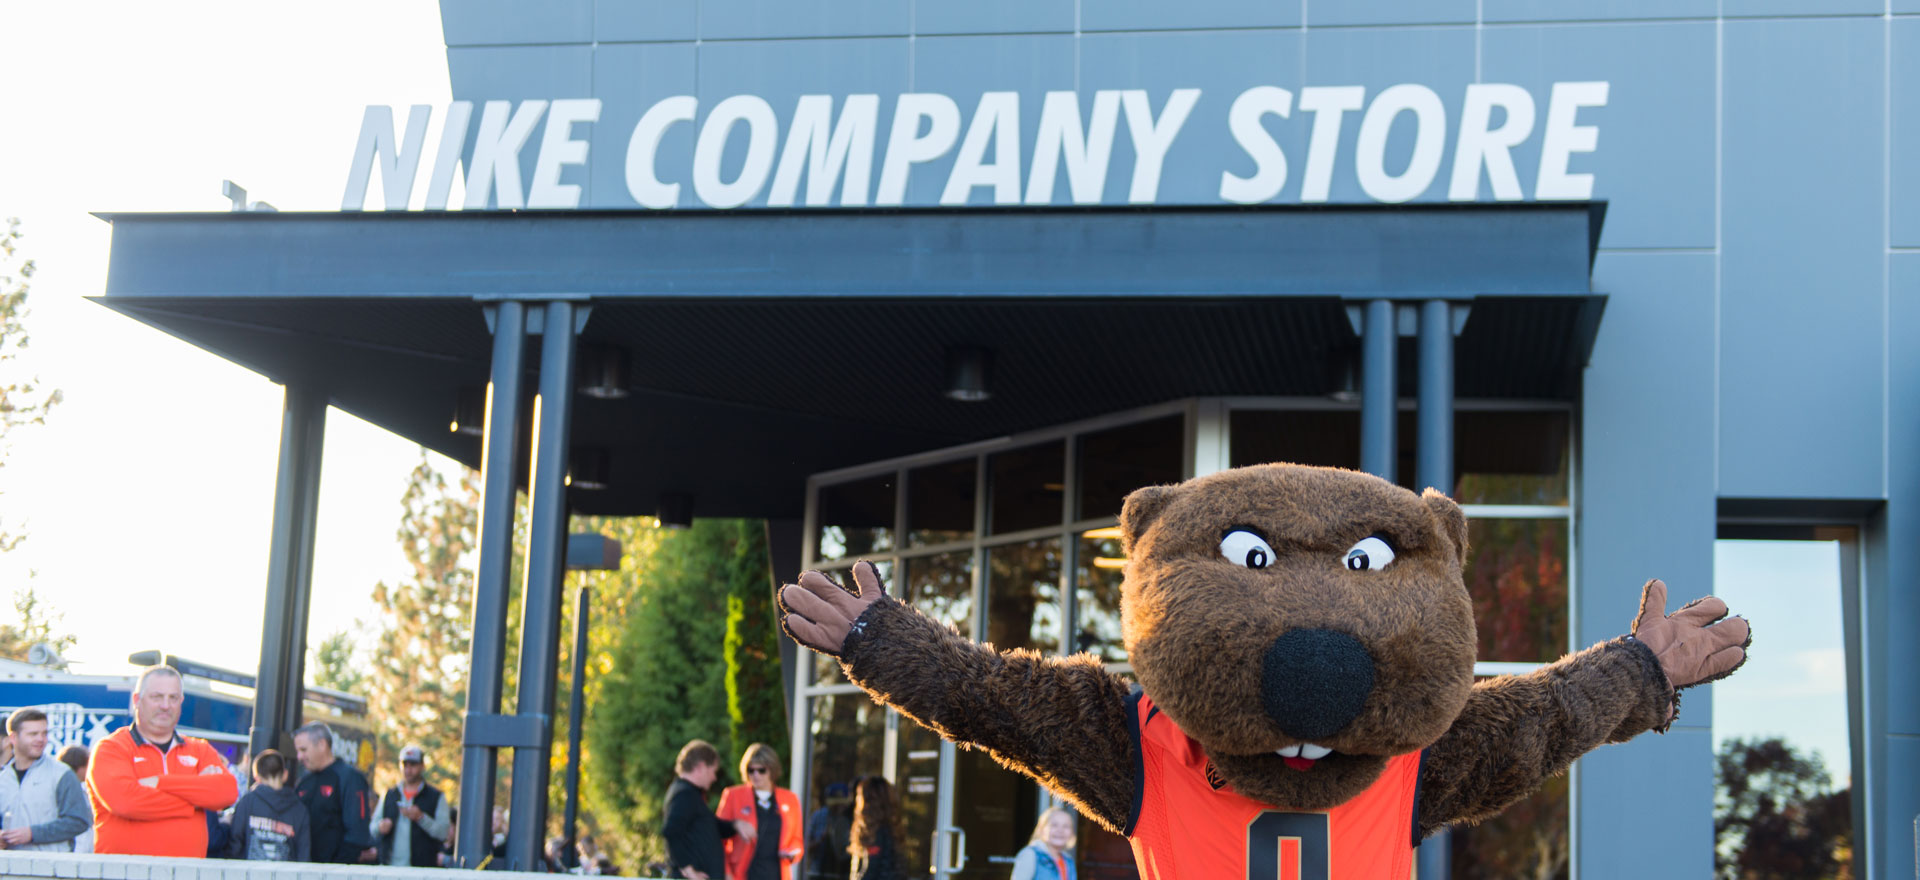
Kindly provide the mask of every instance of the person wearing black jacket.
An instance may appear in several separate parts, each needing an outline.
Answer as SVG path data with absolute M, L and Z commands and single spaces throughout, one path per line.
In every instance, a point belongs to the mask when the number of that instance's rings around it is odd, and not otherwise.
M 293 791 L 287 788 L 290 767 L 284 756 L 270 748 L 257 755 L 252 764 L 254 787 L 239 799 L 233 810 L 230 839 L 225 854 L 229 858 L 271 861 L 308 861 L 310 854 L 310 827 L 308 811 Z
M 712 745 L 702 740 L 693 740 L 683 747 L 676 761 L 677 778 L 666 793 L 662 835 L 667 846 L 669 866 L 673 875 L 690 880 L 721 880 L 725 877 L 722 839 L 737 834 L 750 841 L 758 835 L 756 825 L 742 821 L 729 821 L 716 816 L 706 800 L 705 794 L 718 776 L 719 755 Z
M 402 867 L 435 867 L 450 830 L 450 804 L 439 790 L 424 781 L 424 750 L 418 745 L 409 745 L 400 751 L 402 781 L 384 795 L 374 816 L 373 827 L 378 849 L 377 864 Z
M 371 863 L 377 854 L 370 824 L 373 800 L 368 782 L 360 770 L 334 756 L 331 729 L 323 723 L 316 722 L 297 729 L 294 735 L 297 756 L 308 773 L 299 780 L 296 791 L 309 812 L 311 825 L 311 861 L 322 863 Z

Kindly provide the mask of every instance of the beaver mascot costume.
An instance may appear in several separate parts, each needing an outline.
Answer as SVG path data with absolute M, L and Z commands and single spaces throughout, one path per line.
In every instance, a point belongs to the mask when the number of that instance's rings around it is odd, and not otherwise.
M 1083 814 L 1130 839 L 1141 875 L 1152 880 L 1230 880 L 1292 876 L 1338 880 L 1409 877 L 1418 840 L 1443 826 L 1492 816 L 1595 747 L 1670 726 L 1678 708 L 1677 690 L 1723 678 L 1744 662 L 1750 627 L 1716 598 L 1701 599 L 1668 616 L 1664 583 L 1646 583 L 1631 632 L 1525 674 L 1474 682 L 1475 627 L 1461 571 L 1467 555 L 1467 522 L 1457 504 L 1430 488 L 1421 496 L 1367 473 L 1278 463 L 1224 471 L 1174 486 L 1142 488 L 1127 496 L 1120 523 L 1129 558 L 1122 592 L 1124 638 L 1139 685 L 1136 690 L 1089 655 L 1057 657 L 975 643 L 887 596 L 872 563 L 855 564 L 853 592 L 814 571 L 780 590 L 784 629 L 798 642 L 838 658 L 849 678 L 877 699 L 955 743 L 983 749 L 1075 804 Z

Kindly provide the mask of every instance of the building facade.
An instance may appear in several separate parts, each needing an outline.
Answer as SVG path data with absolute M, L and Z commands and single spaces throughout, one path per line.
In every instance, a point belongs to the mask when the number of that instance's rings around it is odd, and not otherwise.
M 588 0 L 538 5 L 444 0 L 443 15 L 456 100 L 476 102 L 598 98 L 597 118 L 573 130 L 589 151 L 558 175 L 591 208 L 771 206 L 1484 202 L 1591 198 L 1608 204 L 1591 280 L 1607 307 L 1577 391 L 1564 400 L 1458 402 L 1456 494 L 1473 515 L 1484 662 L 1529 664 L 1622 632 L 1641 582 L 1660 575 L 1683 596 L 1711 591 L 1725 541 L 1823 536 L 1849 570 L 1818 596 L 1843 656 L 1842 685 L 1848 753 L 1824 755 L 1837 789 L 1852 784 L 1856 876 L 1910 876 L 1920 782 L 1920 659 L 1886 625 L 1920 615 L 1914 539 L 1920 491 L 1920 197 L 1920 85 L 1920 6 L 1905 0 L 1694 0 L 1675 3 L 1461 0 L 1433 3 L 1068 0 L 963 3 L 700 0 L 638 4 Z M 894 583 L 920 607 L 997 646 L 1096 651 L 1120 669 L 1111 529 L 1123 488 L 1278 458 L 1359 466 L 1357 409 L 1335 400 L 1279 397 L 1193 399 L 815 476 L 809 490 L 805 563 L 831 568 L 865 555 L 887 560 Z M 1706 876 L 1713 857 L 1715 697 L 1698 694 L 1671 733 L 1597 751 L 1513 824 L 1580 877 L 1626 876 L 1654 854 L 1678 876 Z M 876 709 L 820 663 L 800 680 L 796 744 L 808 789 L 864 771 L 893 775 L 914 805 L 916 859 L 930 866 L 936 827 L 966 830 L 965 876 L 992 876 L 1020 844 L 1040 797 L 975 753 L 944 753 L 931 736 Z M 1756 619 L 1757 658 L 1791 620 Z M 521 179 L 540 173 L 529 138 Z M 1457 840 L 1455 863 L 1480 849 Z

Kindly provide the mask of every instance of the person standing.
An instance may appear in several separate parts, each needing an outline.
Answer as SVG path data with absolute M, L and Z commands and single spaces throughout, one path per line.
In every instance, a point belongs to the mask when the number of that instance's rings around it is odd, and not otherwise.
M 256 756 L 251 765 L 255 785 L 235 806 L 231 823 L 231 835 L 226 857 L 262 861 L 309 862 L 311 838 L 309 813 L 295 793 L 287 787 L 292 767 L 281 753 L 268 748 Z
M 860 777 L 855 784 L 854 822 L 851 831 L 852 879 L 857 880 L 905 880 L 906 875 L 899 849 L 899 843 L 902 837 L 901 816 L 890 785 L 884 777 L 876 774 Z
M 1055 806 L 1043 811 L 1030 837 L 1030 843 L 1017 854 L 1010 880 L 1076 880 L 1076 866 L 1073 852 L 1076 840 L 1074 816 L 1063 808 Z
M 424 780 L 424 750 L 415 744 L 401 749 L 399 760 L 403 780 L 385 793 L 376 812 L 372 830 L 377 840 L 378 864 L 401 867 L 436 867 L 439 863 L 439 856 L 449 837 L 451 806 L 442 793 Z
M 756 742 L 745 750 L 740 763 L 741 777 L 746 783 L 724 788 L 717 813 L 720 818 L 754 823 L 757 835 L 750 842 L 737 837 L 724 841 L 727 880 L 791 880 L 794 876 L 792 868 L 802 857 L 804 850 L 800 803 L 795 792 L 776 786 L 783 766 L 772 746 Z
M 308 811 L 311 825 L 311 861 L 323 863 L 372 863 L 377 854 L 371 826 L 372 800 L 369 784 L 359 769 L 335 757 L 331 729 L 323 722 L 314 722 L 297 729 L 294 734 L 296 756 L 307 772 L 296 785 L 296 792 Z
M 47 751 L 48 721 L 45 712 L 28 706 L 15 711 L 6 720 L 6 733 L 14 754 L 7 768 L 13 772 L 0 771 L 0 810 L 5 810 L 0 832 L 0 849 L 69 852 L 80 851 L 75 843 L 91 829 L 93 818 L 84 786 L 67 765 Z
M 666 793 L 662 835 L 666 843 L 670 874 L 689 880 L 721 880 L 724 873 L 723 838 L 738 836 L 750 841 L 757 836 L 757 826 L 741 821 L 728 821 L 709 811 L 704 795 L 717 778 L 719 755 L 713 746 L 702 740 L 693 740 L 682 748 L 676 760 L 677 777 Z
M 237 800 L 237 784 L 223 758 L 206 740 L 178 735 L 176 728 L 185 699 L 180 674 L 169 666 L 149 666 L 140 673 L 131 702 L 134 722 L 97 742 L 89 764 L 88 783 L 95 819 L 94 852 L 203 858 L 208 850 L 207 814 L 225 809 Z

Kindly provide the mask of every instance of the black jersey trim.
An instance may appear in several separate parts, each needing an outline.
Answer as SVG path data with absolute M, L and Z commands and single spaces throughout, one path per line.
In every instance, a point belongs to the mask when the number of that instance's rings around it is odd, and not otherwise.
M 1419 765 L 1416 775 L 1416 780 L 1411 821 L 1411 838 L 1412 846 L 1416 849 L 1422 844 L 1422 836 L 1420 832 L 1420 822 L 1422 791 L 1421 780 L 1424 775 L 1424 769 L 1428 755 L 1428 750 L 1423 749 L 1420 754 Z

